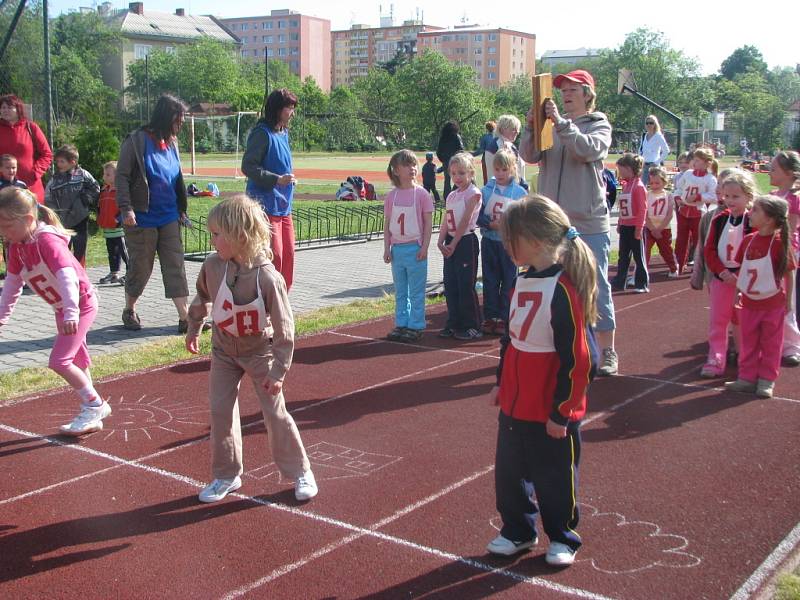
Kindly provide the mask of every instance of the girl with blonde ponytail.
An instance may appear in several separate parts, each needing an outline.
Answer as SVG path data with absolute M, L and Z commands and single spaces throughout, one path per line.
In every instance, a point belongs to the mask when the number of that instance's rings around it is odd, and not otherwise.
M 511 303 L 508 335 L 501 340 L 501 354 L 497 384 L 489 394 L 500 407 L 495 479 L 497 504 L 503 524 L 500 534 L 486 547 L 490 553 L 511 556 L 536 544 L 537 534 L 529 515 L 541 512 L 543 528 L 551 538 L 546 560 L 550 565 L 571 565 L 582 542 L 576 531 L 578 520 L 576 493 L 578 460 L 580 455 L 580 422 L 586 411 L 588 385 L 596 373 L 597 350 L 591 326 L 596 320 L 597 283 L 594 255 L 558 205 L 543 196 L 532 196 L 509 205 L 501 218 L 503 241 L 515 265 L 530 267 L 517 279 Z M 536 500 L 519 484 L 522 479 L 533 484 Z

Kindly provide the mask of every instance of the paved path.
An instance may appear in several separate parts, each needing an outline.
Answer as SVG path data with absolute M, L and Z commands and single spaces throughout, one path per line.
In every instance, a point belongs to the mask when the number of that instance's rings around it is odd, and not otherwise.
M 296 253 L 295 281 L 289 297 L 296 315 L 322 307 L 347 303 L 364 298 L 379 298 L 385 293 L 393 293 L 391 269 L 382 262 L 383 241 L 377 241 L 322 248 L 304 248 Z M 137 306 L 144 327 L 138 332 L 123 330 L 120 316 L 124 305 L 124 288 L 118 285 L 98 286 L 100 297 L 100 311 L 88 337 L 91 356 L 96 357 L 104 353 L 115 353 L 177 333 L 177 314 L 171 301 L 164 298 L 158 262 L 153 274 Z M 24 367 L 46 366 L 55 333 L 54 321 L 49 309 L 35 295 L 24 295 L 20 299 L 9 323 L 0 329 L 0 372 L 11 372 Z M 429 252 L 428 284 L 433 287 L 442 281 L 442 257 L 435 245 L 436 235 L 434 231 Z M 201 262 L 187 262 L 186 266 L 190 289 L 192 293 Z M 90 279 L 95 282 L 107 273 L 107 267 L 89 268 Z M 612 248 L 616 248 L 615 216 L 612 222 Z

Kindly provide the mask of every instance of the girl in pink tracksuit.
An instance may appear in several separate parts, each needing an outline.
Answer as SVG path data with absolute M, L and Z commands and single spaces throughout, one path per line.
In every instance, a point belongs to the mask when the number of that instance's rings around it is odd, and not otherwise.
M 53 211 L 39 204 L 31 192 L 14 187 L 8 187 L 0 193 L 0 234 L 8 243 L 8 269 L 0 300 L 0 326 L 7 324 L 25 282 L 54 310 L 58 330 L 48 366 L 74 388 L 82 400 L 80 412 L 71 422 L 60 427 L 62 434 L 76 436 L 101 430 L 103 426 L 102 420 L 111 414 L 111 408 L 99 395 L 94 388 L 89 370 L 91 362 L 86 343 L 86 336 L 97 314 L 98 302 L 96 293 L 83 268 L 69 250 L 67 244 L 72 233 L 64 229 Z
M 741 265 L 737 283 L 741 296 L 742 307 L 740 316 L 741 336 L 738 379 L 725 384 L 727 389 L 739 392 L 754 392 L 760 397 L 771 398 L 780 367 L 785 315 L 792 307 L 790 299 L 793 291 L 795 260 L 790 248 L 788 220 L 788 205 L 786 201 L 775 196 L 760 196 L 755 201 L 750 214 L 750 222 L 755 231 L 744 238 L 735 257 Z

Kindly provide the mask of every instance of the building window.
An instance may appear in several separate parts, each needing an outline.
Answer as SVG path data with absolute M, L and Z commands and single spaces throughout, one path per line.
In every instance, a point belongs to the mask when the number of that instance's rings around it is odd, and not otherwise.
M 286 38 L 285 34 L 279 34 L 278 37 L 278 43 L 284 43 L 286 42 Z
M 249 28 L 249 23 L 242 23 L 241 26 L 241 30 L 243 31 L 247 31 Z
M 496 78 L 496 74 L 494 71 L 490 71 L 489 73 L 488 71 L 487 77 L 488 79 L 493 80 Z
M 263 23 L 265 25 L 264 29 L 271 30 L 273 29 L 273 22 L 271 21 Z
M 497 35 L 493 33 L 489 33 L 491 34 L 488 34 L 488 41 L 496 41 L 497 37 Z
M 274 56 L 274 49 L 270 48 L 268 48 L 267 47 L 266 52 L 267 57 L 271 57 Z
M 488 53 L 491 54 L 495 54 L 496 52 L 496 47 L 492 47 L 494 46 L 488 48 Z
M 299 53 L 299 48 L 297 47 L 291 47 L 290 50 L 290 55 L 298 55 Z
M 280 21 L 278 21 L 278 27 L 279 29 L 283 29 L 287 28 L 287 22 L 282 20 Z
M 482 67 L 482 60 L 475 60 L 474 65 L 475 63 L 475 67 Z
M 488 66 L 491 67 L 495 67 L 496 65 L 496 60 L 494 59 L 489 59 L 488 62 Z
M 278 56 L 286 56 L 287 54 L 287 48 L 283 47 L 282 47 L 278 49 Z
M 299 34 L 297 33 L 290 33 L 289 38 L 292 41 L 298 41 L 299 39 Z
M 247 50 L 242 49 L 240 53 L 242 58 L 246 58 L 247 56 Z
M 474 36 L 474 41 L 477 42 L 481 42 L 483 38 L 482 34 L 477 34 L 475 35 Z
M 299 27 L 299 21 L 297 20 L 291 20 L 290 22 L 290 26 L 291 28 L 295 28 Z
M 174 54 L 176 50 L 177 49 L 173 46 L 165 46 L 164 51 L 168 54 Z
M 474 50 L 474 54 L 477 55 L 481 55 L 482 53 L 482 49 L 480 48 L 475 48 Z
M 247 44 L 248 42 L 248 38 L 247 36 L 243 36 L 240 38 L 243 44 Z
M 149 54 L 152 49 L 152 45 L 135 44 L 134 49 L 134 53 L 135 59 L 143 59 Z

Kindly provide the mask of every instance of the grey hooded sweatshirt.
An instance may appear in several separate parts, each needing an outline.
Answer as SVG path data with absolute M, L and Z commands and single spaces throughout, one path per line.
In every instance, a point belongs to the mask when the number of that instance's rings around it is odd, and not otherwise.
M 605 198 L 605 185 L 602 173 L 612 138 L 612 128 L 605 114 L 600 112 L 592 112 L 573 120 L 565 119 L 554 127 L 553 147 L 543 152 L 534 152 L 531 127 L 525 126 L 519 145 L 519 152 L 523 159 L 530 163 L 538 162 L 540 167 L 537 188 L 538 193 L 558 203 L 567 214 L 573 226 L 582 234 L 596 234 L 609 232 L 609 216 Z

